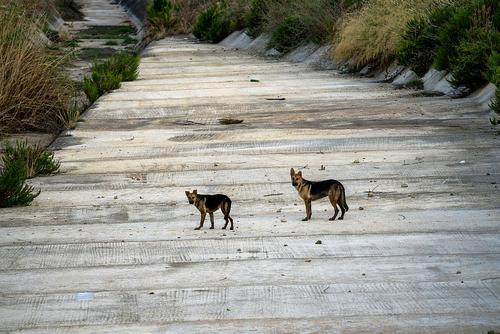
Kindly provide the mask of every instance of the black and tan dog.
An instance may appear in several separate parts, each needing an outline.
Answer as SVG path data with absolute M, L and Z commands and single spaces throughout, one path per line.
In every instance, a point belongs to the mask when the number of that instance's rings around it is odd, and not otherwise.
M 231 208 L 231 201 L 229 197 L 225 195 L 220 194 L 212 195 L 202 195 L 197 193 L 197 190 L 193 190 L 193 192 L 185 191 L 187 197 L 190 204 L 192 204 L 200 211 L 201 215 L 200 225 L 194 230 L 200 230 L 203 226 L 207 212 L 210 216 L 211 225 L 210 229 L 214 229 L 214 217 L 213 213 L 220 208 L 223 214 L 226 223 L 222 229 L 226 229 L 229 222 L 231 222 L 230 230 L 234 229 L 233 223 L 233 219 L 229 216 Z
M 339 211 L 337 205 L 339 206 L 342 213 L 338 219 L 341 220 L 344 218 L 344 214 L 349 210 L 345 196 L 345 190 L 343 186 L 339 181 L 333 180 L 328 180 L 315 182 L 306 180 L 302 177 L 302 172 L 300 171 L 296 172 L 292 167 L 290 173 L 292 181 L 292 184 L 298 192 L 300 197 L 304 200 L 306 209 L 306 217 L 302 221 L 310 220 L 312 215 L 311 202 L 328 196 L 331 203 L 335 211 L 334 216 L 328 219 L 332 221 L 336 219 Z

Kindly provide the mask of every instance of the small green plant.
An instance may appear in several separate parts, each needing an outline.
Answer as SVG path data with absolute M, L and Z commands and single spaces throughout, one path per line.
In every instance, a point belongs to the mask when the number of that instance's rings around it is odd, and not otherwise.
M 212 4 L 205 10 L 199 14 L 192 30 L 193 34 L 198 38 L 205 41 L 209 41 L 213 43 L 218 43 L 230 34 L 232 30 L 233 24 L 230 18 L 227 2 L 225 1 L 219 1 Z
M 126 53 L 117 53 L 110 58 L 104 61 L 94 63 L 92 67 L 92 72 L 90 77 L 84 77 L 83 90 L 91 102 L 95 102 L 99 96 L 121 87 L 121 81 L 132 81 L 137 79 L 138 75 L 138 68 L 140 59 L 138 55 Z
M 104 45 L 109 46 L 116 46 L 120 44 L 116 41 L 112 40 L 108 40 Z
M 411 89 L 415 89 L 420 90 L 424 88 L 424 83 L 420 78 L 416 78 L 405 85 L 405 87 Z
M 79 45 L 79 40 L 76 40 L 72 39 L 74 40 L 69 40 L 62 42 L 61 43 L 63 47 L 72 48 L 77 48 Z
M 54 159 L 54 154 L 44 150 L 40 145 L 29 145 L 25 139 L 24 141 L 17 141 L 15 145 L 8 143 L 5 144 L 3 148 L 4 152 L 2 159 L 4 165 L 7 166 L 16 161 L 21 161 L 25 167 L 24 169 L 26 174 L 24 178 L 31 178 L 37 175 L 47 175 L 56 172 L 60 166 L 60 162 Z
M 127 45 L 136 44 L 137 42 L 137 40 L 136 39 L 129 36 L 127 37 L 123 40 L 122 45 Z
M 273 32 L 270 44 L 270 46 L 275 48 L 281 52 L 287 52 L 301 44 L 305 40 L 307 36 L 306 26 L 303 23 L 300 17 L 295 15 L 292 15 L 285 18 L 278 26 Z
M 25 184 L 26 178 L 26 166 L 22 160 L 7 160 L 0 169 L 0 207 L 4 208 L 19 205 L 28 205 L 40 194 L 40 190 L 36 191 L 32 186 Z

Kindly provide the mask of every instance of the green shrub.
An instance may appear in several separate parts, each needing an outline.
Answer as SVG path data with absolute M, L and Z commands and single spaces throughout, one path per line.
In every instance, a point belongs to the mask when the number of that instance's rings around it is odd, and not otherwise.
M 137 79 L 138 75 L 138 68 L 140 59 L 138 55 L 123 53 L 119 53 L 112 56 L 111 58 L 101 62 L 94 63 L 92 67 L 92 72 L 90 77 L 84 77 L 83 90 L 91 102 L 95 102 L 99 96 L 121 87 L 121 81 L 132 81 Z
M 493 52 L 488 61 L 488 78 L 491 83 L 495 84 L 497 88 L 495 98 L 491 101 L 490 107 L 496 114 L 500 115 L 500 89 L 498 89 L 500 86 L 500 52 Z
M 437 46 L 439 36 L 438 35 L 440 27 L 450 18 L 454 10 L 451 6 L 433 10 L 429 17 L 420 17 L 411 19 L 408 23 L 396 51 L 396 58 L 400 64 L 410 67 L 414 71 L 421 76 L 431 67 L 435 56 L 435 49 Z
M 225 1 L 219 1 L 212 4 L 205 10 L 199 14 L 192 30 L 193 34 L 198 38 L 205 41 L 209 41 L 213 43 L 218 43 L 231 33 L 234 25 L 230 18 L 227 2 Z
M 6 167 L 16 161 L 20 161 L 25 167 L 25 178 L 30 178 L 39 175 L 47 175 L 57 171 L 60 166 L 60 162 L 54 159 L 54 154 L 45 150 L 38 145 L 30 146 L 25 139 L 24 141 L 17 141 L 15 145 L 8 143 L 3 146 L 4 154 L 2 158 L 3 163 Z
M 484 28 L 470 28 L 467 32 L 456 48 L 457 54 L 452 58 L 450 58 L 450 71 L 453 77 L 450 82 L 455 86 L 465 85 L 472 89 L 477 89 L 487 81 L 488 61 L 493 51 L 500 51 L 500 33 L 492 29 Z
M 437 46 L 435 51 L 434 66 L 439 70 L 450 70 L 450 59 L 457 56 L 457 48 L 461 37 L 470 26 L 469 13 L 467 9 L 463 7 L 456 7 L 453 8 L 450 16 L 446 22 L 440 27 Z
M 500 24 L 500 17 L 498 0 L 476 0 L 465 5 L 459 6 L 455 6 L 451 12 L 448 20 L 440 27 L 435 59 L 434 64 L 437 69 L 442 70 L 451 71 L 453 66 L 452 62 L 460 58 L 460 54 L 468 45 L 464 45 L 459 49 L 462 40 L 471 36 L 467 33 L 469 29 L 490 28 L 498 31 Z
M 9 207 L 19 205 L 29 205 L 40 193 L 40 191 L 35 191 L 32 186 L 25 184 L 26 178 L 26 165 L 20 160 L 8 160 L 0 170 L 0 207 Z
M 251 4 L 250 9 L 245 18 L 246 31 L 251 37 L 256 37 L 263 32 L 265 21 L 266 16 L 268 13 L 268 0 L 252 0 Z
M 453 77 L 451 83 L 455 86 L 464 85 L 474 90 L 487 81 L 486 73 L 488 69 L 487 61 L 492 52 L 500 50 L 500 38 L 498 30 L 500 14 L 497 0 L 476 0 L 468 3 L 434 9 L 428 17 L 416 18 L 409 22 L 397 50 L 397 60 L 404 65 L 409 66 L 421 76 L 433 64 L 438 70 L 445 70 L 451 73 Z
M 298 46 L 306 39 L 307 35 L 306 27 L 300 17 L 295 15 L 293 15 L 285 18 L 273 32 L 270 44 L 270 46 L 275 48 L 281 52 L 287 52 L 294 48 Z
M 175 5 L 169 0 L 154 0 L 146 6 L 147 19 L 148 31 L 151 34 L 160 36 L 163 35 L 173 27 L 176 23 L 175 13 L 179 11 L 179 5 Z

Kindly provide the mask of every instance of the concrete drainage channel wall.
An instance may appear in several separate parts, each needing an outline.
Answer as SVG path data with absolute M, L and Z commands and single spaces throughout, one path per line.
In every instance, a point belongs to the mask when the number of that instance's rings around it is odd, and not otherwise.
M 148 2 L 148 0 L 120 0 L 119 3 L 123 6 L 131 13 L 142 22 L 144 22 L 146 18 L 146 6 Z
M 144 25 L 146 18 L 146 6 L 149 0 L 119 0 L 119 4 L 125 8 L 136 26 L 138 27 L 138 34 L 141 40 L 144 38 Z
M 335 63 L 330 57 L 330 53 L 331 45 L 318 45 L 310 43 L 294 50 L 283 56 L 283 59 L 287 61 L 304 63 L 313 66 L 314 68 L 328 70 L 339 69 L 343 66 Z M 266 48 L 271 37 L 263 35 L 253 39 L 243 31 L 236 31 L 229 36 L 224 40 L 220 44 L 226 47 L 246 50 L 252 53 L 257 54 L 276 57 L 281 56 L 277 50 Z M 371 77 L 378 81 L 385 82 L 391 82 L 394 87 L 404 87 L 413 81 L 419 79 L 418 75 L 411 70 L 395 63 L 385 69 L 380 71 L 374 71 L 368 66 L 362 69 L 358 74 Z M 421 79 L 423 83 L 425 91 L 440 93 L 453 98 L 462 96 L 467 93 L 464 87 L 454 88 L 449 81 L 451 74 L 431 68 Z M 485 111 L 489 110 L 489 103 L 494 98 L 496 90 L 496 86 L 491 83 L 470 95 L 481 107 Z

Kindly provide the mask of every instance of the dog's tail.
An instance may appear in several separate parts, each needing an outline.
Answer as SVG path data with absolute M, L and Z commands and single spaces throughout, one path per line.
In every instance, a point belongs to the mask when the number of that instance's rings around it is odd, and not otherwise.
M 341 184 L 340 183 L 341 189 L 340 204 L 343 209 L 347 212 L 349 209 L 349 208 L 346 201 L 345 189 L 343 185 Z
M 232 202 L 230 198 L 226 196 L 225 201 L 224 215 L 224 218 L 230 218 L 229 216 L 231 209 Z

